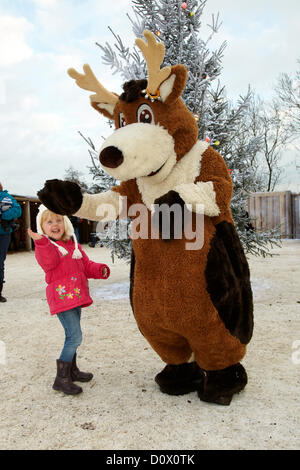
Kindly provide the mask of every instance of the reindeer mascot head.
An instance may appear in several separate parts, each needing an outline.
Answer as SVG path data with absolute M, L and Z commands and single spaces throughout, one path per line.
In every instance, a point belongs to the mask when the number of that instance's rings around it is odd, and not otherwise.
M 180 98 L 186 84 L 187 70 L 183 65 L 160 68 L 164 55 L 164 46 L 150 31 L 144 31 L 146 41 L 137 38 L 136 43 L 146 59 L 148 70 L 148 80 L 133 80 L 124 84 L 124 92 L 119 96 L 106 90 L 98 81 L 88 65 L 84 65 L 84 75 L 71 68 L 68 72 L 80 88 L 95 92 L 90 98 L 92 106 L 103 115 L 114 120 L 116 129 L 102 146 L 99 157 L 102 168 L 122 183 L 107 192 L 95 195 L 83 194 L 75 183 L 49 179 L 38 194 L 43 203 L 55 213 L 72 214 L 91 220 L 106 220 L 108 216 L 103 207 L 113 207 L 113 217 L 129 216 L 142 226 L 140 236 L 133 236 L 130 298 L 135 318 L 140 330 L 152 347 L 167 365 L 155 378 L 162 392 L 175 395 L 197 391 L 201 400 L 226 405 L 230 404 L 233 394 L 240 392 L 247 384 L 247 374 L 240 362 L 246 351 L 246 344 L 251 340 L 253 325 L 253 308 L 248 265 L 232 219 L 230 209 L 232 182 L 223 158 L 205 142 L 198 141 L 198 129 L 194 117 Z M 187 227 L 195 240 L 201 231 L 201 246 L 188 247 Z M 165 225 L 163 207 L 181 209 L 170 212 Z M 175 230 L 178 223 L 182 229 L 180 237 Z M 143 219 L 137 216 L 136 206 L 144 215 Z M 163 230 L 166 224 L 169 230 L 166 236 Z

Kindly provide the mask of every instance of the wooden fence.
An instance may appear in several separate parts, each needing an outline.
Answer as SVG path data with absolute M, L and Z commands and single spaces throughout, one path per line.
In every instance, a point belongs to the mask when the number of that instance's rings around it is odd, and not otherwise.
M 253 193 L 248 200 L 248 212 L 251 218 L 254 228 L 259 231 L 262 230 L 268 230 L 274 228 L 279 228 L 282 238 L 300 238 L 300 194 L 295 194 L 287 191 L 285 192 Z

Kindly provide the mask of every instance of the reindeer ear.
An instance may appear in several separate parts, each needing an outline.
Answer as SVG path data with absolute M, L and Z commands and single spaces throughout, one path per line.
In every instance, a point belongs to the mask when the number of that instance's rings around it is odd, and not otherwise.
M 159 89 L 160 91 L 160 95 L 162 99 L 163 103 L 169 105 L 174 103 L 181 95 L 185 87 L 187 76 L 187 68 L 183 65 L 176 65 L 171 67 L 171 72 L 168 79 L 167 79 L 161 84 Z
M 99 102 L 93 101 L 91 98 L 90 102 L 92 107 L 103 115 L 109 119 L 113 120 L 113 116 L 115 107 L 115 104 Z

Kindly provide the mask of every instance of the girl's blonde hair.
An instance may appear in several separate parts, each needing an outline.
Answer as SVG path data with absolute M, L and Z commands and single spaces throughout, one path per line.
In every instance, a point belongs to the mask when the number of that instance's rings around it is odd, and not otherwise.
M 43 230 L 42 226 L 47 219 L 52 216 L 57 217 L 64 217 L 60 214 L 57 214 L 47 209 L 48 210 L 44 210 L 41 217 L 41 226 L 42 230 Z M 70 238 L 66 236 L 65 229 L 64 227 L 64 232 L 61 238 L 61 240 L 65 242 L 66 241 Z

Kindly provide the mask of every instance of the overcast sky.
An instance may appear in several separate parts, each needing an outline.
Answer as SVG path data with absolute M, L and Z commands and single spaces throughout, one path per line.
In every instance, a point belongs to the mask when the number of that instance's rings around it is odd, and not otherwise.
M 63 177 L 66 170 L 70 165 L 88 175 L 87 167 L 90 163 L 87 145 L 78 134 L 78 130 L 91 138 L 98 147 L 102 141 L 101 136 L 108 136 L 111 132 L 104 119 L 89 106 L 88 93 L 78 89 L 66 73 L 69 67 L 81 68 L 84 63 L 89 63 L 102 83 L 110 90 L 120 92 L 122 80 L 117 76 L 112 76 L 110 69 L 102 64 L 100 50 L 94 43 L 113 42 L 108 26 L 122 37 L 124 44 L 132 47 L 134 39 L 126 13 L 131 13 L 131 2 L 125 0 L 0 0 L 0 181 L 12 194 L 35 195 L 47 179 Z M 203 26 L 209 22 L 212 13 L 219 13 L 223 24 L 216 39 L 217 43 L 227 42 L 223 63 L 222 83 L 226 84 L 228 96 L 233 99 L 246 92 L 249 83 L 262 97 L 269 98 L 280 72 L 295 73 L 299 57 L 299 33 L 300 5 L 299 0 L 218 0 L 208 0 L 203 17 Z M 295 152 L 290 151 L 285 158 L 289 160 L 285 183 L 295 183 Z

